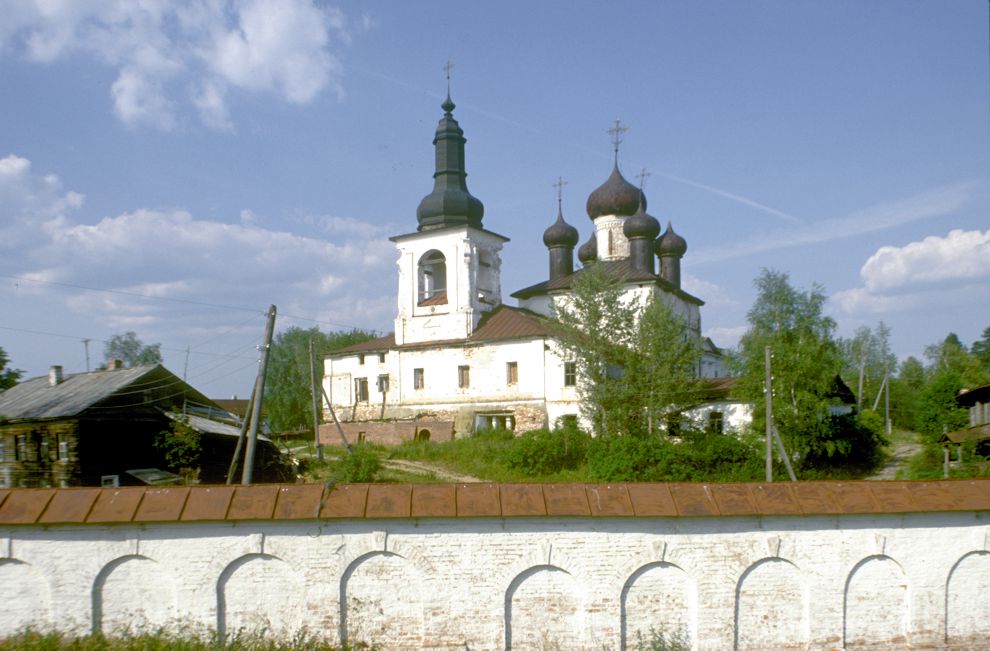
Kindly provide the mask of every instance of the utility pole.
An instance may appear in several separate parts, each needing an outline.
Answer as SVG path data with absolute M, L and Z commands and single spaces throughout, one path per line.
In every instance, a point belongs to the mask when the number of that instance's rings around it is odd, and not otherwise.
M 276 305 L 271 305 L 268 312 L 264 344 L 261 350 L 262 353 L 252 406 L 250 431 L 248 435 L 241 484 L 246 485 L 251 485 L 255 449 L 258 429 L 262 408 L 264 388 L 270 349 L 274 330 L 276 314 Z
M 186 381 L 188 365 L 189 358 L 190 352 L 190 346 L 187 346 L 184 365 L 183 372 L 183 381 Z
M 890 388 L 889 379 L 889 373 L 885 375 L 885 412 L 886 432 L 889 437 L 892 433 L 892 427 L 889 409 L 889 392 Z
M 317 381 L 318 383 L 315 362 L 314 340 L 310 336 L 309 345 L 309 350 L 311 377 L 311 389 L 312 407 L 314 426 L 314 441 L 317 458 L 319 460 L 323 460 L 323 450 L 319 434 L 320 414 L 318 388 Z
M 90 370 L 89 342 L 92 340 L 88 338 L 81 340 L 84 345 L 85 351 L 86 367 L 86 371 L 89 372 Z
M 252 391 L 247 407 L 243 417 L 238 439 L 226 478 L 226 484 L 232 484 L 236 475 L 237 464 L 239 460 L 246 438 L 248 428 L 250 424 L 250 416 L 253 410 L 253 404 L 258 380 L 256 377 L 255 387 Z
M 766 482 L 773 482 L 772 467 L 772 435 L 773 431 L 772 410 L 772 386 L 771 363 L 771 350 L 770 346 L 765 346 L 765 413 L 766 428 L 765 435 L 765 462 Z

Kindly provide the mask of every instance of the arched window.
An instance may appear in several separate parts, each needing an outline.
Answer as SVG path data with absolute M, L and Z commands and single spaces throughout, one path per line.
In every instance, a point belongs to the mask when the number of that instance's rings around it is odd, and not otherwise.
M 418 301 L 419 305 L 434 304 L 447 304 L 446 293 L 446 267 L 444 254 L 436 250 L 430 250 L 421 257 L 418 266 Z

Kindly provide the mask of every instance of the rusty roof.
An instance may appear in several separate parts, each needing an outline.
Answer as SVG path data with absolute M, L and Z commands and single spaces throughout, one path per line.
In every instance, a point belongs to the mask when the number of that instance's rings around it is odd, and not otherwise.
M 516 517 L 698 517 L 887 514 L 990 510 L 990 479 L 922 481 L 875 481 L 711 484 L 693 483 L 591 484 L 507 484 L 485 483 L 435 484 L 345 484 L 328 488 L 318 484 L 227 486 L 31 489 L 0 489 L 0 525 L 106 524 L 162 522 L 327 519 L 382 519 Z
M 514 307 L 503 304 L 482 316 L 475 331 L 467 339 L 435 340 L 397 346 L 393 334 L 342 348 L 325 356 L 334 358 L 362 353 L 381 352 L 396 349 L 417 349 L 456 346 L 468 346 L 493 341 L 549 336 L 551 333 L 544 319 L 534 312 L 523 308 Z

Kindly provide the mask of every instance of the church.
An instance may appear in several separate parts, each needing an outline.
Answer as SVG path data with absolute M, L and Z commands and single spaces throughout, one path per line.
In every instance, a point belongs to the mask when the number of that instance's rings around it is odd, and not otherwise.
M 451 421 L 458 436 L 480 428 L 506 428 L 519 432 L 557 425 L 563 419 L 579 419 L 576 365 L 556 342 L 543 319 L 552 315 L 555 301 L 565 300 L 575 279 L 591 265 L 601 265 L 629 297 L 653 294 L 667 303 L 700 339 L 702 300 L 682 289 L 680 267 L 688 243 L 669 225 L 663 234 L 659 222 L 647 213 L 646 195 L 623 177 L 618 166 L 619 124 L 612 130 L 616 161 L 610 176 L 587 199 L 587 212 L 594 226 L 589 238 L 576 251 L 581 267 L 575 270 L 575 250 L 580 240 L 578 230 L 565 221 L 558 205 L 558 217 L 544 232 L 543 240 L 548 250 L 548 278 L 511 294 L 518 306 L 503 304 L 500 274 L 502 251 L 510 239 L 483 226 L 484 206 L 466 187 L 465 134 L 453 115 L 455 106 L 448 93 L 433 142 L 435 149 L 434 188 L 418 205 L 416 231 L 390 238 L 398 250 L 397 313 L 392 334 L 342 349 L 325 357 L 323 387 L 338 419 L 345 422 L 425 419 Z M 698 369 L 699 377 L 725 376 L 720 351 L 706 338 Z

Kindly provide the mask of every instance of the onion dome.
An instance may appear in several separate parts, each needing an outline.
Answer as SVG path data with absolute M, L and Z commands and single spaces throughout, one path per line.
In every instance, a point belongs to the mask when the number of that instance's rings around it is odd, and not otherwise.
M 577 229 L 565 222 L 562 213 L 559 208 L 557 218 L 554 224 L 545 230 L 543 236 L 543 242 L 548 248 L 561 247 L 568 247 L 572 248 L 577 245 L 579 238 L 579 234 Z
M 661 227 L 659 222 L 645 211 L 645 196 L 638 209 L 633 216 L 626 220 L 623 226 L 623 234 L 629 239 L 639 238 L 650 239 L 655 239 L 660 233 Z
M 434 187 L 433 192 L 422 199 L 417 210 L 418 230 L 422 231 L 457 225 L 466 225 L 481 229 L 484 210 L 482 202 L 470 194 L 466 186 L 464 146 L 466 142 L 462 130 L 451 114 L 455 106 L 448 94 L 441 107 L 445 112 L 439 123 L 433 142 L 435 149 L 436 170 L 434 174 Z
M 675 233 L 670 222 L 668 222 L 667 228 L 663 235 L 656 241 L 654 249 L 657 256 L 666 256 L 671 255 L 681 257 L 684 255 L 687 249 L 687 243 L 682 237 Z
M 587 213 L 592 220 L 604 215 L 633 215 L 639 207 L 642 198 L 643 209 L 646 209 L 646 198 L 639 188 L 630 183 L 624 178 L 616 165 L 606 182 L 593 191 L 587 201 Z
M 597 259 L 597 245 L 595 232 L 593 232 L 588 241 L 579 248 L 578 253 L 578 258 L 582 265 L 586 266 Z

